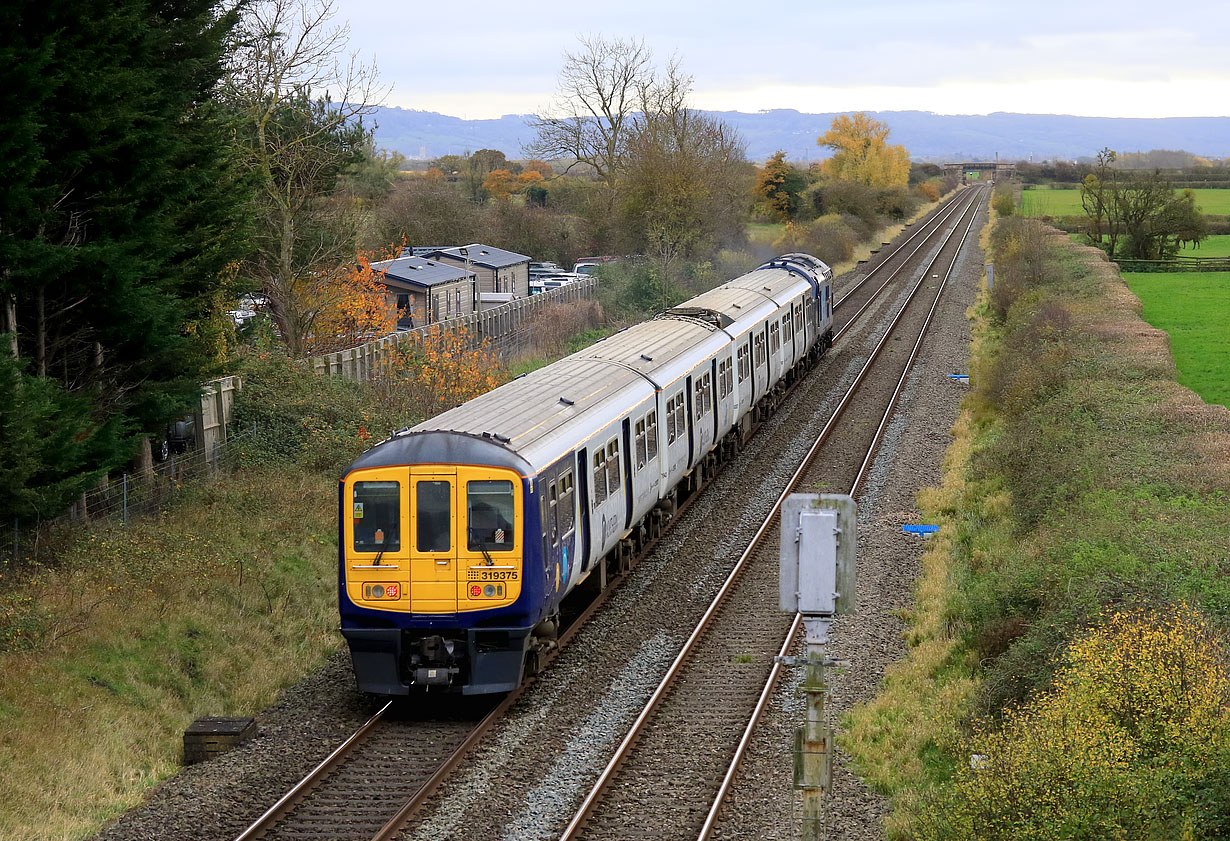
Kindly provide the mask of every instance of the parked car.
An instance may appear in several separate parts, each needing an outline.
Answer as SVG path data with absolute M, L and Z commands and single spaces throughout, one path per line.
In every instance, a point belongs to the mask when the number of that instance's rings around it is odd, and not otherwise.
M 616 256 L 608 256 L 585 257 L 578 259 L 572 272 L 588 276 L 593 274 L 595 269 L 599 266 L 606 264 L 617 262 L 620 258 Z
M 529 276 L 531 280 L 548 275 L 558 273 L 562 271 L 561 267 L 555 263 L 550 261 L 542 261 L 540 262 L 531 262 L 529 265 Z
M 181 454 L 194 447 L 196 443 L 195 417 L 190 414 L 168 424 L 163 435 L 152 440 L 151 447 L 154 460 L 159 462 L 166 461 L 172 453 Z

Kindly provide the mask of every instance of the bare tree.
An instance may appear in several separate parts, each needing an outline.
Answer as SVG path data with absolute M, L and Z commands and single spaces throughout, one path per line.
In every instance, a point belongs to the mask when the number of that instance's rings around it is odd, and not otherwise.
M 326 199 L 335 189 L 339 173 L 363 156 L 370 134 L 361 121 L 387 92 L 379 88 L 377 70 L 347 51 L 348 26 L 332 26 L 335 5 L 329 0 L 259 0 L 244 7 L 231 62 L 223 81 L 223 97 L 239 117 L 236 152 L 258 182 L 259 207 L 255 224 L 256 253 L 247 266 L 269 297 L 275 319 L 291 352 L 302 351 L 322 296 L 319 286 L 328 282 L 339 263 L 354 254 L 353 216 Z
M 620 192 L 625 226 L 635 247 L 644 247 L 654 256 L 663 283 L 672 283 L 681 259 L 713 250 L 720 242 L 741 235 L 748 214 L 750 183 L 754 170 L 745 160 L 741 138 L 728 125 L 687 107 L 692 81 L 672 59 L 662 76 L 641 88 L 644 111 L 635 117 L 635 129 L 628 143 L 627 172 Z
M 560 75 L 558 97 L 552 112 L 532 122 L 538 137 L 524 149 L 529 156 L 550 159 L 566 158 L 591 166 L 612 191 L 617 187 L 630 137 L 634 131 L 635 116 L 645 110 L 645 96 L 655 83 L 651 52 L 642 41 L 588 37 L 581 39 L 581 50 L 567 54 Z

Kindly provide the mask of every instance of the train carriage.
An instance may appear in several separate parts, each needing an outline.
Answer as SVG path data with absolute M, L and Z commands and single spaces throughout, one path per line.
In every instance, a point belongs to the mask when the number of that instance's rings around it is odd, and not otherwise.
M 396 435 L 365 453 L 342 476 L 339 487 L 339 607 L 360 690 L 390 695 L 435 687 L 474 695 L 515 689 L 555 637 L 561 598 L 596 570 L 626 556 L 673 513 L 680 487 L 694 488 L 719 455 L 751 429 L 752 411 L 780 393 L 786 380 L 821 353 L 831 339 L 831 271 L 807 255 L 788 255 L 682 305 Z

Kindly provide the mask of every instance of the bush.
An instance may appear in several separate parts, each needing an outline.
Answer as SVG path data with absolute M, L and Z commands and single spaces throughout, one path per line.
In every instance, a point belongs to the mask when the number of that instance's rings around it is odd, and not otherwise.
M 930 202 L 937 202 L 941 196 L 941 189 L 938 180 L 928 180 L 917 185 L 916 190 L 921 197 Z
M 876 213 L 895 222 L 901 222 L 914 213 L 919 204 L 919 199 L 903 188 L 887 188 L 878 190 L 875 205 Z
M 310 470 L 337 470 L 355 457 L 396 424 L 391 418 L 381 413 L 366 385 L 337 377 L 316 375 L 305 365 L 276 353 L 264 353 L 245 361 L 242 371 L 244 387 L 237 397 L 234 408 L 234 423 L 241 428 L 251 428 L 252 435 L 240 450 L 241 462 L 252 465 L 295 464 Z
M 982 724 L 962 752 L 979 758 L 963 768 L 941 805 L 923 818 L 920 837 L 935 839 L 1070 839 L 1074 838 L 1221 839 L 1230 834 L 1230 681 L 1223 642 L 1199 614 L 1182 605 L 1159 613 L 1139 611 L 1115 613 L 1103 624 L 1076 640 L 1069 648 L 1050 692 L 1009 713 L 1001 726 Z
M 788 224 L 783 234 L 773 245 L 779 253 L 799 251 L 811 254 L 831 265 L 839 264 L 850 260 L 859 237 L 846 220 L 834 214 L 830 214 L 803 225 Z

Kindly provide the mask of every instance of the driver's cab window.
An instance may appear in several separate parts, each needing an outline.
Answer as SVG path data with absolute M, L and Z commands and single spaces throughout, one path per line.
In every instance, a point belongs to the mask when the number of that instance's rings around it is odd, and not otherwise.
M 353 493 L 353 520 L 354 552 L 394 552 L 400 550 L 400 484 L 395 481 L 362 481 L 355 483 Z
M 513 482 L 508 480 L 475 480 L 466 482 L 467 494 L 467 544 L 470 551 L 508 551 L 513 549 L 515 520 L 514 495 Z

